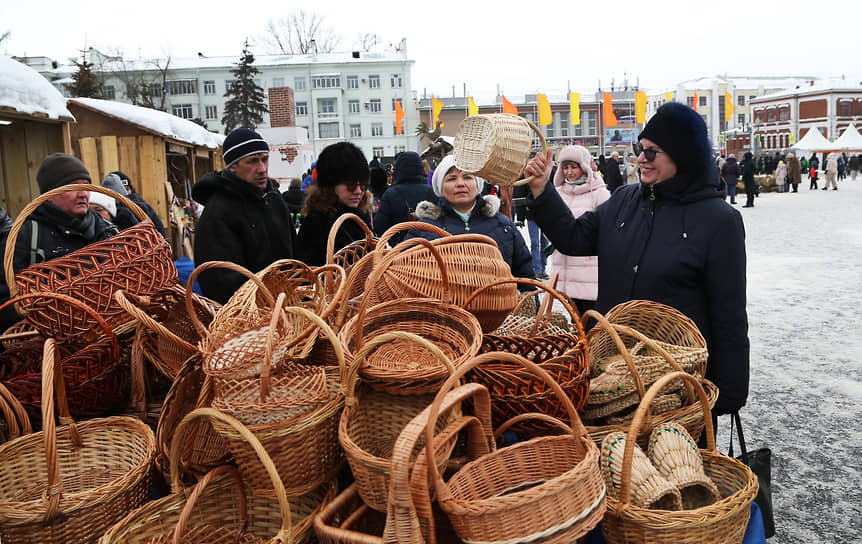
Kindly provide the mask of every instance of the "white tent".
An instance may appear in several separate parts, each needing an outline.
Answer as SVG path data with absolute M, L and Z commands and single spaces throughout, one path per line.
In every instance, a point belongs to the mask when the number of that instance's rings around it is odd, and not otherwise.
M 853 124 L 850 124 L 841 136 L 833 144 L 837 149 L 847 151 L 862 151 L 862 137 Z
M 836 150 L 835 144 L 829 141 L 823 136 L 818 128 L 815 127 L 808 130 L 804 137 L 791 147 L 796 150 L 809 151 L 813 152 L 832 151 Z

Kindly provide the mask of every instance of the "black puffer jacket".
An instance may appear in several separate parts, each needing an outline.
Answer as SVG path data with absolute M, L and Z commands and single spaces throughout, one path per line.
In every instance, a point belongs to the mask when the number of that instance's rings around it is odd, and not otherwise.
M 152 221 L 155 227 L 164 238 L 167 239 L 166 231 L 162 221 L 157 212 L 153 209 L 151 205 L 144 200 L 138 193 L 131 189 L 129 196 L 128 194 L 129 199 L 139 206 Z M 118 202 L 118 209 L 120 205 Z
M 499 198 L 490 195 L 485 197 L 477 196 L 476 203 L 466 224 L 445 199 L 440 198 L 437 205 L 427 201 L 421 202 L 417 207 L 416 214 L 418 219 L 439 227 L 453 235 L 468 233 L 485 235 L 495 240 L 504 260 L 509 264 L 514 277 L 535 279 L 531 255 L 522 236 L 511 219 L 499 212 L 500 202 Z M 408 232 L 406 238 L 418 236 L 428 239 L 434 239 L 438 236 L 426 231 L 416 229 Z
M 395 224 L 416 219 L 410 215 L 415 215 L 416 206 L 423 201 L 436 201 L 436 196 L 433 190 L 428 184 L 428 179 L 419 155 L 414 152 L 402 152 L 395 156 L 392 185 L 384 192 L 380 200 L 380 206 L 373 219 L 374 232 L 379 236 Z M 395 245 L 404 239 L 404 233 L 399 233 L 392 237 L 391 245 Z
M 271 180 L 265 191 L 237 177 L 226 169 L 219 172 L 212 172 L 205 175 L 192 188 L 192 198 L 205 206 L 195 232 L 195 264 L 217 260 L 229 261 L 240 265 L 256 273 L 278 259 L 295 258 L 296 238 L 294 225 L 286 204 L 279 192 L 277 183 Z M 202 273 L 199 277 L 199 283 L 204 295 L 224 304 L 247 279 L 241 274 L 223 269 L 213 269 Z
M 648 299 L 674 307 L 692 319 L 706 339 L 710 356 L 706 376 L 718 385 L 720 392 L 716 413 L 726 413 L 744 406 L 748 395 L 749 357 L 748 323 L 746 309 L 746 258 L 743 221 L 739 212 L 724 202 L 725 190 L 720 180 L 693 180 L 678 175 L 652 186 L 641 184 L 623 186 L 593 212 L 587 212 L 575 220 L 550 182 L 538 198 L 528 197 L 538 225 L 559 251 L 569 255 L 598 255 L 599 269 L 597 311 L 605 313 L 617 304 L 634 299 Z
M 728 186 L 734 186 L 737 184 L 740 173 L 740 167 L 735 157 L 729 157 L 721 168 L 721 174 Z
M 303 217 L 298 235 L 299 252 L 297 258 L 310 266 L 321 266 L 325 264 L 327 243 L 331 227 L 339 216 L 345 213 L 352 213 L 358 216 L 370 227 L 371 220 L 368 214 L 356 208 L 349 208 L 339 202 L 337 209 L 337 214 L 333 216 L 318 210 L 313 210 Z M 356 222 L 348 220 L 343 223 L 336 236 L 334 243 L 334 251 L 337 251 L 354 241 L 366 239 L 366 234 Z

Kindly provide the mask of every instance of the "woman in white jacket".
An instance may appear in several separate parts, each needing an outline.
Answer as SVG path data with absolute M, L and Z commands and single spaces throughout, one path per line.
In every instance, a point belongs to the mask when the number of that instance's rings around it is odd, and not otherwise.
M 592 158 L 588 150 L 581 146 L 574 145 L 563 148 L 558 155 L 558 166 L 553 181 L 558 192 L 575 217 L 593 209 L 610 198 L 610 193 L 600 175 L 591 169 Z M 551 268 L 559 273 L 557 288 L 571 298 L 581 313 L 593 307 L 597 298 L 598 284 L 598 256 L 573 257 L 556 252 L 551 257 Z

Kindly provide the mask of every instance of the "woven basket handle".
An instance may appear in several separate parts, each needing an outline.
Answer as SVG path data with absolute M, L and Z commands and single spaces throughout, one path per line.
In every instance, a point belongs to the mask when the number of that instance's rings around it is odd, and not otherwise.
M 390 239 L 396 234 L 416 229 L 433 233 L 442 238 L 451 236 L 450 233 L 435 225 L 421 221 L 405 221 L 394 225 L 385 231 L 378 240 L 376 250 L 385 250 Z
M 453 388 L 464 375 L 481 364 L 489 362 L 506 361 L 519 364 L 531 372 L 551 389 L 565 408 L 569 416 L 572 435 L 575 439 L 576 447 L 584 454 L 590 439 L 586 430 L 582 423 L 572 402 L 558 383 L 543 369 L 531 361 L 516 354 L 503 352 L 488 352 L 475 357 L 460 366 L 454 374 L 449 377 L 439 390 L 429 410 L 428 422 L 426 426 L 426 454 L 431 459 L 433 454 L 429 449 L 434 439 L 434 430 L 438 418 L 441 399 L 449 390 Z M 429 478 L 433 481 L 440 501 L 451 498 L 451 493 L 440 475 L 435 463 L 428 462 Z
M 407 251 L 416 251 L 420 250 L 411 246 L 420 245 L 429 250 L 440 268 L 445 303 L 452 304 L 452 291 L 449 279 L 448 269 L 438 249 L 428 240 L 418 237 L 406 240 L 397 245 L 384 259 L 382 263 L 375 266 L 371 274 L 366 281 L 366 293 L 362 298 L 357 314 L 354 332 L 354 350 L 360 350 L 363 344 L 362 329 L 366 313 L 372 297 L 368 296 L 368 286 L 375 286 L 380 282 L 384 274 L 395 259 Z
M 673 380 L 682 379 L 693 388 L 701 405 L 705 424 L 705 430 L 707 441 L 707 450 L 715 453 L 715 444 L 714 431 L 711 412 L 707 396 L 702 386 L 695 377 L 685 372 L 673 372 L 663 376 L 652 385 L 638 406 L 628 431 L 624 452 L 620 485 L 618 513 L 630 503 L 631 479 L 633 454 L 638 435 L 648 420 L 648 413 L 650 405 L 663 388 Z
M 290 327 L 283 311 L 286 298 L 286 294 L 282 292 L 278 294 L 276 301 L 272 309 L 272 314 L 267 332 L 265 344 L 265 354 L 259 377 L 260 387 L 260 393 L 259 398 L 262 403 L 266 401 L 271 391 L 271 369 L 273 353 L 273 346 L 278 321 L 280 317 L 286 327 Z
M 346 380 L 342 382 L 345 389 L 345 397 L 347 406 L 354 406 L 356 399 L 356 387 L 359 380 L 359 371 L 367 356 L 381 345 L 396 340 L 402 340 L 416 343 L 430 352 L 445 366 L 451 375 L 456 374 L 456 370 L 452 363 L 439 347 L 422 337 L 412 333 L 400 331 L 390 331 L 372 339 L 357 351 L 354 360 L 348 368 Z
M 222 465 L 208 472 L 194 487 L 191 493 L 188 497 L 186 503 L 181 512 L 174 530 L 172 540 L 173 544 L 182 544 L 186 526 L 200 497 L 213 480 L 221 476 L 226 473 L 232 477 L 237 486 L 239 502 L 239 523 L 241 533 L 245 533 L 248 526 L 248 516 L 247 501 L 243 481 L 239 472 L 235 467 L 228 465 Z
M 334 330 L 324 321 L 322 317 L 305 308 L 288 306 L 283 308 L 284 312 L 303 316 L 313 322 L 320 330 L 333 347 L 339 369 L 340 382 L 344 384 L 347 377 L 347 367 L 343 348 Z
M 276 536 L 271 541 L 279 538 L 283 542 L 293 542 L 292 535 L 292 523 L 290 505 L 283 483 L 271 458 L 256 436 L 244 425 L 236 419 L 213 408 L 199 408 L 186 415 L 180 422 L 176 429 L 171 445 L 170 455 L 171 485 L 173 492 L 179 492 L 182 488 L 179 469 L 180 444 L 190 423 L 197 418 L 208 418 L 222 422 L 235 429 L 256 453 L 272 482 L 280 508 L 281 526 Z
M 32 428 L 29 416 L 20 401 L 0 382 L 0 408 L 7 423 L 8 437 L 9 440 L 32 433 Z
M 573 433 L 571 427 L 560 420 L 547 414 L 536 412 L 529 412 L 520 414 L 509 419 L 502 424 L 495 430 L 494 435 L 495 439 L 499 439 L 505 431 L 524 421 L 540 421 L 549 424 L 567 434 Z
M 56 392 L 56 407 L 61 425 L 67 425 L 72 443 L 76 449 L 84 446 L 76 424 L 70 415 L 60 356 L 56 349 L 56 341 L 52 338 L 47 338 L 44 345 L 42 368 L 42 389 L 41 410 L 43 425 L 43 437 L 47 467 L 47 477 L 48 483 L 43 500 L 45 508 L 44 521 L 48 522 L 56 517 L 60 512 L 60 504 L 63 493 L 63 487 L 59 471 L 57 435 L 57 428 L 54 420 L 55 412 L 54 393 Z
M 374 233 L 362 219 L 358 215 L 351 213 L 344 213 L 337 218 L 330 229 L 327 240 L 326 255 L 326 264 L 334 264 L 335 245 L 335 241 L 337 234 L 341 227 L 346 221 L 351 220 L 360 226 L 366 237 L 366 243 L 370 246 L 374 238 Z
M 550 296 L 546 296 L 537 310 L 537 314 L 530 332 L 529 336 L 532 337 L 536 335 L 541 326 L 545 326 L 550 317 L 550 312 L 552 305 L 552 301 Z M 548 283 L 548 287 L 551 289 L 556 290 L 559 276 L 559 272 L 555 270 Z M 574 316 L 571 321 L 575 321 Z
M 19 232 L 26 220 L 35 209 L 45 202 L 56 196 L 69 192 L 82 191 L 97 192 L 114 198 L 130 209 L 142 221 L 147 220 L 148 216 L 141 208 L 130 199 L 111 190 L 98 185 L 82 184 L 69 184 L 51 190 L 39 196 L 29 203 L 17 216 L 8 234 L 4 256 L 4 270 L 10 298 L 14 298 L 19 292 L 15 280 L 15 275 L 13 267 L 14 252 Z M 26 312 L 16 307 L 19 313 L 24 316 Z
M 548 149 L 548 145 L 542 132 L 538 127 L 526 118 L 522 118 L 529 126 L 538 136 L 540 140 L 543 153 Z M 512 186 L 519 186 L 527 184 L 535 178 L 535 176 L 529 176 L 521 180 L 516 181 Z
M 581 318 L 582 325 L 592 318 L 597 321 L 597 325 L 608 334 L 616 346 L 619 353 L 623 358 L 634 382 L 635 388 L 638 394 L 639 398 L 643 398 L 646 391 L 641 377 L 634 362 L 631 354 L 620 337 L 616 329 L 607 319 L 604 315 L 594 310 L 588 310 Z M 593 331 L 588 340 L 592 337 Z M 594 328 L 593 332 L 598 330 Z
M 569 314 L 571 319 L 572 324 L 576 326 L 579 338 L 583 338 L 585 335 L 583 322 L 576 309 L 571 304 L 567 296 L 550 286 L 546 285 L 540 281 L 527 278 L 508 278 L 495 281 L 482 287 L 471 293 L 461 306 L 465 309 L 468 309 L 470 304 L 484 291 L 496 286 L 511 283 L 516 283 L 520 285 L 529 285 L 543 290 L 558 300 Z
M 189 318 L 195 328 L 198 332 L 201 338 L 208 338 L 208 332 L 206 328 L 200 320 L 194 310 L 193 295 L 194 297 L 193 289 L 194 283 L 200 273 L 213 268 L 223 268 L 237 272 L 243 275 L 256 284 L 270 306 L 274 305 L 276 299 L 259 277 L 241 265 L 227 261 L 208 261 L 196 267 L 191 273 L 186 283 L 186 306 Z
M 332 294 L 329 302 L 320 315 L 323 320 L 327 320 L 344 303 L 343 299 L 347 290 L 347 274 L 342 266 L 334 264 L 328 264 L 314 269 L 318 276 L 323 276 L 324 285 L 328 282 L 333 282 L 337 286 L 335 292 Z
M 114 294 L 113 298 L 127 313 L 148 329 L 154 332 L 179 348 L 189 352 L 195 352 L 197 348 L 175 334 L 140 308 L 137 304 L 141 304 L 144 299 L 132 294 L 126 294 L 124 290 L 118 289 Z

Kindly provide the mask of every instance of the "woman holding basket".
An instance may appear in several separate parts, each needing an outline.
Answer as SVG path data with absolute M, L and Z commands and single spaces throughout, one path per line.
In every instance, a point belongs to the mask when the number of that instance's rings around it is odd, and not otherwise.
M 643 129 L 636 151 L 641 171 L 640 184 L 623 186 L 595 210 L 575 218 L 553 186 L 547 183 L 552 164 L 550 153 L 539 153 L 527 165 L 526 174 L 537 176 L 530 182 L 531 194 L 526 202 L 534 211 L 537 222 L 558 251 L 570 255 L 597 255 L 599 260 L 597 311 L 605 313 L 619 303 L 636 299 L 648 299 L 675 307 L 693 320 L 707 341 L 709 356 L 706 376 L 720 388 L 720 395 L 714 409 L 716 414 L 732 413 L 746 404 L 749 381 L 749 347 L 746 305 L 746 258 L 743 222 L 740 213 L 724 201 L 725 191 L 712 164 L 712 148 L 704 121 L 694 110 L 680 103 L 668 103 L 660 108 Z

